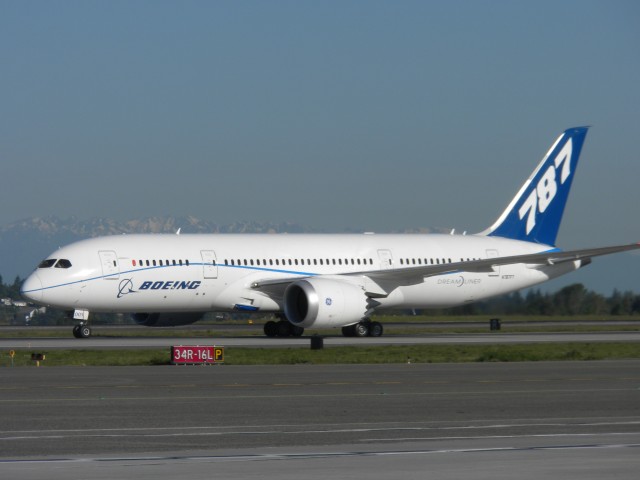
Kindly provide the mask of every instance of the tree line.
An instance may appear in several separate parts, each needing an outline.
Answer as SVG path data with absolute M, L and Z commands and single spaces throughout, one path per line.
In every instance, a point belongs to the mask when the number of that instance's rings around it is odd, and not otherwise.
M 0 275 L 0 298 L 10 298 L 15 300 L 20 299 L 20 287 L 23 281 L 19 276 L 16 276 L 12 284 L 7 284 L 4 283 L 2 275 Z
M 555 292 L 543 292 L 531 288 L 526 293 L 516 292 L 491 299 L 453 308 L 436 311 L 419 311 L 425 315 L 519 315 L 552 316 L 601 315 L 631 315 L 640 314 L 640 294 L 636 294 L 630 291 L 623 292 L 616 290 L 608 297 L 587 289 L 583 284 L 577 283 L 566 286 Z

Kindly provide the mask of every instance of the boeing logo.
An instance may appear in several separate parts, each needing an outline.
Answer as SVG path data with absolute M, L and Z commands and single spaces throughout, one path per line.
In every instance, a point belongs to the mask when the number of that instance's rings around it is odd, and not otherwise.
M 131 279 L 124 279 L 120 282 L 118 291 L 117 298 L 121 298 L 123 296 L 131 293 L 135 293 L 135 290 L 133 290 L 133 283 Z

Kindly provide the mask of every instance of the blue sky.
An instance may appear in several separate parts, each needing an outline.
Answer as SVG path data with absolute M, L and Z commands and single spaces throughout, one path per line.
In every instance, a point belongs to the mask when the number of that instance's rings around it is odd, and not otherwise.
M 25 217 L 50 215 L 125 219 L 151 215 L 191 215 L 225 224 L 236 220 L 293 221 L 328 231 L 361 230 L 388 231 L 422 227 L 448 227 L 471 232 L 482 230 L 496 218 L 559 133 L 570 126 L 591 125 L 558 242 L 563 248 L 624 243 L 640 240 L 638 215 L 640 151 L 637 140 L 640 123 L 640 3 L 633 1 L 228 1 L 0 1 L 0 205 L 0 226 Z

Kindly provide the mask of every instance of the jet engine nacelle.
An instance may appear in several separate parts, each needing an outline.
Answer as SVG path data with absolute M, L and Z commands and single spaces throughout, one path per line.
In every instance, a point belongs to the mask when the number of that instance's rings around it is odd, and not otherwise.
M 333 327 L 344 326 L 356 323 L 364 318 L 368 309 L 367 302 L 367 297 L 361 287 L 344 281 L 326 278 L 311 278 L 292 283 L 286 288 L 284 296 L 284 310 L 286 318 L 293 324 L 304 328 L 315 327 Z
M 165 312 L 161 313 L 135 313 L 131 315 L 132 318 L 137 324 L 152 327 L 157 327 L 176 326 L 192 324 L 199 320 L 204 316 L 204 312 L 180 312 L 176 313 Z

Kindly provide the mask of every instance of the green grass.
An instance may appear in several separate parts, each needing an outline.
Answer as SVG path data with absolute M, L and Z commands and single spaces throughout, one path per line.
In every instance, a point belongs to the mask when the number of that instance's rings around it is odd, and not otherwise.
M 435 345 L 326 347 L 320 350 L 297 348 L 226 348 L 225 353 L 225 365 L 357 364 L 499 362 L 558 361 L 633 359 L 640 358 L 640 343 L 614 343 L 570 343 L 507 345 Z M 170 348 L 157 349 L 95 350 L 54 350 L 44 353 L 46 357 L 40 366 L 143 366 L 166 365 L 170 363 Z M 35 366 L 35 362 L 31 360 L 31 351 L 17 350 L 12 364 L 17 367 Z M 10 367 L 12 363 L 8 351 L 0 351 L 0 367 Z
M 40 366 L 128 366 L 161 365 L 168 364 L 170 359 L 170 348 L 162 349 L 92 350 L 78 350 L 74 349 L 66 350 L 37 351 L 45 355 L 45 359 L 40 362 Z M 35 366 L 36 362 L 30 358 L 34 351 L 22 350 L 15 350 L 13 361 L 13 366 Z M 12 366 L 11 358 L 8 351 L 0 351 L 0 367 Z

